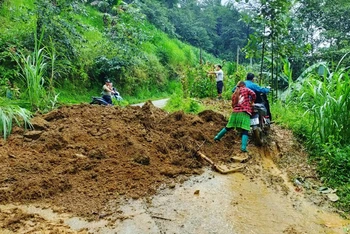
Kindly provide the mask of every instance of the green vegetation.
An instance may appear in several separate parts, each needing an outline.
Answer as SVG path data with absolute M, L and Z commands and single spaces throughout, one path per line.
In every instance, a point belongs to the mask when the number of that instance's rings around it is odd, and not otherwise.
M 294 135 L 298 137 L 302 141 L 306 142 L 311 133 L 312 126 L 310 121 L 312 120 L 310 116 L 299 104 L 291 102 L 285 103 L 279 101 L 272 104 L 271 106 L 273 119 L 276 124 L 293 130 Z
M 180 86 L 176 86 L 174 91 L 167 103 L 164 109 L 169 112 L 182 111 L 186 113 L 188 113 L 197 114 L 205 109 L 205 106 L 201 105 L 199 101 L 194 98 L 189 98 L 191 97 L 184 98 L 184 95 L 183 90 Z
M 12 56 L 17 63 L 21 70 L 20 75 L 23 78 L 25 85 L 24 84 L 25 92 L 22 94 L 27 97 L 32 110 L 45 110 L 49 105 L 52 110 L 57 101 L 57 95 L 54 94 L 52 84 L 52 76 L 50 77 L 44 78 L 44 73 L 48 65 L 45 60 L 45 53 L 46 47 L 39 49 L 40 42 L 35 35 L 35 47 L 33 53 L 26 56 L 22 53 L 18 54 Z M 51 74 L 55 73 L 54 72 L 54 66 L 55 56 L 52 52 L 51 63 Z
M 0 132 L 3 136 L 5 139 L 10 135 L 13 125 L 14 121 L 17 125 L 27 127 L 31 127 L 30 121 L 31 115 L 30 111 L 24 108 L 19 107 L 18 105 L 9 103 L 8 101 L 2 98 L 0 98 Z
M 280 102 L 273 104 L 273 113 L 276 113 L 276 122 L 291 128 L 298 137 L 303 141 L 310 151 L 311 159 L 318 163 L 318 169 L 320 174 L 324 179 L 325 184 L 338 190 L 341 195 L 340 201 L 336 205 L 345 211 L 349 213 L 350 201 L 348 194 L 350 183 L 350 174 L 349 176 L 350 165 L 349 148 L 350 150 L 349 134 L 350 90 L 349 72 L 345 69 L 341 68 L 342 59 L 335 68 L 328 68 L 324 63 L 319 63 L 315 66 L 311 66 L 297 79 L 295 83 L 290 84 L 287 97 L 286 104 Z M 322 73 L 318 73 L 321 69 Z

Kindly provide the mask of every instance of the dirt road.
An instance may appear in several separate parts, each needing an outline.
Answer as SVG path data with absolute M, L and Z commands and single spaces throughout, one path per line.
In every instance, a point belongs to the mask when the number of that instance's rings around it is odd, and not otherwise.
M 320 185 L 312 165 L 307 164 L 307 156 L 288 130 L 273 126 L 268 144 L 259 148 L 249 143 L 249 160 L 242 163 L 232 163 L 232 156 L 245 156 L 239 154 L 239 133 L 231 132 L 216 144 L 212 139 L 215 134 L 226 122 L 224 115 L 211 111 L 206 111 L 196 115 L 187 115 L 181 112 L 169 114 L 147 102 L 142 107 L 136 106 L 124 108 L 83 105 L 64 107 L 33 119 L 34 131 L 15 130 L 7 141 L 1 141 L 0 160 L 0 233 L 120 233 L 124 234 L 197 233 L 239 234 L 254 233 L 287 233 L 291 234 L 306 233 L 349 233 L 350 222 L 331 209 L 327 196 L 318 192 Z M 244 165 L 244 169 L 240 172 L 224 175 L 217 173 L 195 154 L 198 149 L 217 163 L 232 167 Z M 293 183 L 295 178 L 300 178 L 299 184 Z
M 152 101 L 152 104 L 156 107 L 161 108 L 165 107 L 166 104 L 169 99 L 170 98 L 167 98 L 163 99 Z M 138 106 L 142 107 L 145 103 L 140 103 L 136 104 L 131 105 L 133 106 Z

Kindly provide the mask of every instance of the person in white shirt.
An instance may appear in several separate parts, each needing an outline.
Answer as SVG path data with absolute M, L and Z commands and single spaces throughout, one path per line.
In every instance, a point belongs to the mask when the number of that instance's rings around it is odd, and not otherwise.
M 210 74 L 215 74 L 216 76 L 216 83 L 218 98 L 219 100 L 222 99 L 222 94 L 224 83 L 223 84 L 224 75 L 222 70 L 222 66 L 220 65 L 216 65 L 216 69 L 215 71 L 211 71 L 207 73 Z

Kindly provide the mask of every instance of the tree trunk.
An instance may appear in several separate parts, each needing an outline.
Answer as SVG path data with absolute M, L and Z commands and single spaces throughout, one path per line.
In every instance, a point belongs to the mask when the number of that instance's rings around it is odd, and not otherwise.
M 239 54 L 240 48 L 241 47 L 237 46 L 237 58 L 236 59 L 237 67 L 238 69 L 239 61 Z
M 274 79 L 274 40 L 272 35 L 271 52 L 271 80 L 273 83 L 274 84 L 275 84 Z M 275 92 L 278 90 L 273 90 L 272 93 L 273 96 L 272 101 L 273 103 L 275 100 Z
M 260 76 L 259 82 L 260 86 L 262 84 L 263 74 L 264 57 L 265 55 L 265 38 L 266 37 L 262 36 L 262 54 L 261 61 Z M 265 32 L 265 24 L 264 27 L 264 31 L 262 32 Z

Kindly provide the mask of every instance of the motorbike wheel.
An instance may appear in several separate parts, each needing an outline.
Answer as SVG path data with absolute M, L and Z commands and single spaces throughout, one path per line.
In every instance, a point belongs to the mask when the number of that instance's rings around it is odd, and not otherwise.
M 102 105 L 107 106 L 105 105 L 109 105 L 107 102 L 99 98 L 93 98 L 93 100 L 89 103 L 91 104 Z
M 264 131 L 267 132 L 271 131 L 270 130 L 270 125 L 265 125 L 264 127 Z
M 253 139 L 256 146 L 262 146 L 263 144 L 263 135 L 262 130 L 258 127 L 254 129 L 253 130 Z

